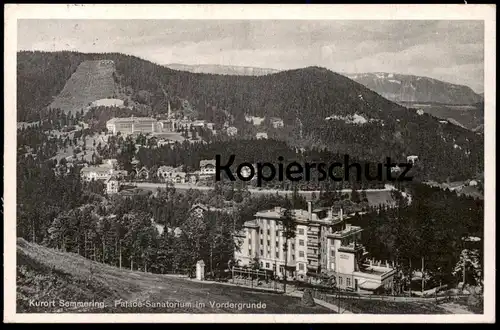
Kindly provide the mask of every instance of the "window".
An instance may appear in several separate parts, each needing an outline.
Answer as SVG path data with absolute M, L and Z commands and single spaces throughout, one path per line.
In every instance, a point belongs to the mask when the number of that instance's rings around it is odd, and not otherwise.
M 263 256 L 263 250 L 260 250 L 260 255 Z
M 276 259 L 277 258 L 279 258 L 279 252 L 275 252 Z
M 298 232 L 299 232 L 299 235 L 304 235 L 304 229 L 302 228 L 300 228 Z
M 270 264 L 268 263 L 266 263 L 266 268 L 269 268 L 270 266 Z
M 304 264 L 300 263 L 302 264 L 299 264 L 299 270 L 304 270 Z
M 260 244 L 263 245 L 263 239 L 261 237 L 260 241 Z
M 260 232 L 261 236 L 263 233 L 263 229 L 261 227 Z
M 263 262 L 260 262 L 260 268 L 263 268 Z
M 299 240 L 299 246 L 304 246 L 304 240 Z
M 280 236 L 279 235 L 279 231 L 276 231 L 275 234 L 276 237 Z
M 291 258 L 292 256 L 292 261 L 295 261 L 295 255 L 292 254 Z
M 274 263 L 273 268 L 273 272 L 276 272 L 276 266 Z
M 339 277 L 339 285 L 343 285 L 343 277 Z
M 270 236 L 270 230 L 268 228 L 267 232 L 267 235 Z
M 270 245 L 270 240 L 267 240 L 267 245 L 270 246 L 271 244 Z
M 335 250 L 331 250 L 331 256 L 334 257 L 335 255 Z
M 252 243 L 251 239 L 248 239 L 248 244 L 251 245 L 251 241 Z
M 351 278 L 346 278 L 346 281 L 347 287 L 351 287 Z
M 295 249 L 295 245 L 293 242 L 291 245 L 291 249 L 294 250 Z
M 304 256 L 304 251 L 299 251 L 299 257 L 303 258 Z

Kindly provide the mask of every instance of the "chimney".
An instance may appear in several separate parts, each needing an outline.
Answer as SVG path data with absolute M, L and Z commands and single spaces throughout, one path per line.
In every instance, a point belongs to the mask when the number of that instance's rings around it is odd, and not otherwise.
M 343 221 L 343 209 L 341 206 L 339 213 L 340 222 L 341 221 Z
M 308 207 L 308 214 L 309 220 L 312 220 L 312 201 L 308 201 L 307 203 Z

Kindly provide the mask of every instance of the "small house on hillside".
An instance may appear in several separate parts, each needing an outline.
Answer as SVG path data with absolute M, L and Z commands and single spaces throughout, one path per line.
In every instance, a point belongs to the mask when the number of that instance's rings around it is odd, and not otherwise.
M 120 178 L 116 175 L 112 175 L 105 181 L 106 187 L 106 193 L 109 194 L 114 194 L 119 192 L 120 184 Z
M 228 136 L 234 136 L 238 133 L 238 129 L 236 127 L 232 126 L 231 126 L 226 129 L 226 131 Z
M 268 137 L 267 133 L 265 132 L 260 132 L 256 133 L 256 138 L 259 139 L 267 139 Z
M 201 160 L 200 163 L 200 174 L 203 175 L 214 175 L 216 172 L 216 161 L 214 160 Z
M 270 118 L 270 122 L 273 127 L 276 128 L 280 128 L 284 127 L 284 123 L 282 119 L 281 118 L 273 117 L 274 118 Z
M 409 155 L 411 156 L 407 156 L 407 162 L 410 163 L 415 164 L 418 160 L 418 156 L 414 155 Z
M 146 167 L 142 167 L 142 168 L 136 171 L 136 178 L 140 180 L 148 180 L 150 175 L 149 171 Z

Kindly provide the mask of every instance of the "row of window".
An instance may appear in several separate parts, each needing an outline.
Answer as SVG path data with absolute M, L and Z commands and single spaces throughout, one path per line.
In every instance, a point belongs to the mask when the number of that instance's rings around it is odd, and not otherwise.
M 304 228 L 299 228 L 298 231 L 298 235 L 304 235 L 305 233 L 305 232 Z M 260 231 L 261 236 L 264 232 L 262 228 L 261 227 Z M 270 229 L 267 229 L 267 235 L 270 235 Z M 276 231 L 275 234 L 277 236 L 279 236 L 279 231 Z M 270 224 L 270 220 L 267 220 L 268 224 L 269 227 Z
M 346 277 L 346 285 L 347 287 L 351 287 L 352 286 L 351 279 L 350 277 Z M 339 276 L 339 285 L 342 286 L 343 284 L 343 277 L 341 276 Z

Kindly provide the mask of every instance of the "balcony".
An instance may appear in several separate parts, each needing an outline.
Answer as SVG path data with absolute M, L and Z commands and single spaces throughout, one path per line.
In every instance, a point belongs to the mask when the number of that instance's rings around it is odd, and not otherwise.
M 316 253 L 308 252 L 307 254 L 307 258 L 310 259 L 315 260 L 319 260 L 319 256 L 318 253 Z
M 319 240 L 308 240 L 307 242 L 307 246 L 312 246 L 316 247 L 319 246 L 320 243 Z
M 308 269 L 317 270 L 319 266 L 317 263 L 310 263 L 312 264 L 308 264 L 307 267 Z
M 365 255 L 368 253 L 367 252 L 364 246 L 360 244 L 357 244 L 352 243 L 345 245 L 341 245 L 338 250 L 340 252 L 346 252 L 355 253 L 363 255 Z

